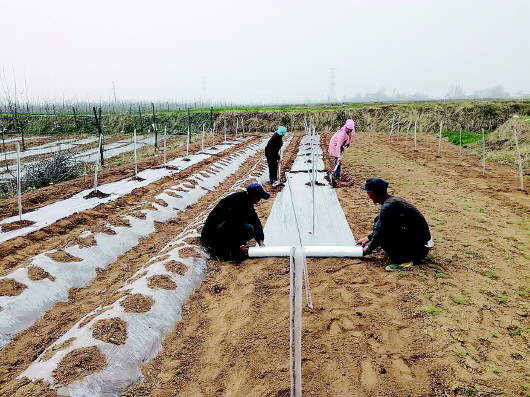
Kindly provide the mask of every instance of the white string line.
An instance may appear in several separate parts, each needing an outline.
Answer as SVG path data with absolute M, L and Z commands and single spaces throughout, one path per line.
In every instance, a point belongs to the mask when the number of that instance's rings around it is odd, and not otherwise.
M 302 239 L 296 212 L 294 204 L 294 201 L 291 187 L 289 181 L 289 177 L 286 172 L 286 179 L 287 185 L 289 189 L 290 194 L 290 198 L 293 210 L 293 212 L 295 219 L 296 226 L 297 228 L 300 245 L 302 248 L 303 246 Z

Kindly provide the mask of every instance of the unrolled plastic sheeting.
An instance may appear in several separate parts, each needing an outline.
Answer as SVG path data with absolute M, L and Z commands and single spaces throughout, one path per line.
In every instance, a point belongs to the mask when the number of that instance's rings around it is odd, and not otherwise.
M 96 197 L 88 199 L 83 198 L 90 193 L 93 189 L 88 189 L 74 195 L 70 198 L 53 203 L 22 215 L 22 220 L 28 220 L 34 222 L 32 225 L 11 231 L 4 232 L 0 232 L 0 243 L 4 242 L 13 238 L 25 235 L 43 228 L 52 224 L 61 219 L 82 211 L 93 208 L 101 204 L 111 202 L 126 194 L 130 193 L 135 189 L 146 186 L 163 178 L 172 175 L 200 162 L 210 157 L 214 152 L 219 153 L 247 139 L 233 140 L 230 145 L 223 145 L 218 148 L 189 156 L 187 161 L 180 157 L 170 161 L 166 164 L 171 168 L 148 169 L 138 173 L 138 176 L 144 180 L 139 180 L 127 178 L 114 182 L 98 186 L 98 190 L 104 193 L 110 194 L 110 196 L 101 199 Z M 2 224 L 14 222 L 19 220 L 19 215 L 0 220 L 0 229 Z
M 303 248 L 306 257 L 363 257 L 363 252 L 362 247 L 358 246 L 304 246 Z M 289 257 L 291 248 L 290 246 L 266 246 L 262 247 L 249 247 L 249 257 Z
M 176 217 L 180 212 L 214 189 L 225 179 L 236 172 L 241 165 L 264 148 L 266 141 L 262 140 L 224 158 L 209 166 L 204 171 L 210 172 L 208 177 L 200 172 L 188 178 L 195 181 L 196 185 L 190 188 L 189 183 L 185 181 L 176 185 L 155 197 L 169 204 L 165 207 L 155 202 L 150 203 L 156 210 L 147 209 L 141 211 L 146 215 L 145 219 L 129 216 L 125 217 L 130 223 L 132 227 L 108 227 L 117 233 L 113 235 L 102 233 L 94 234 L 97 245 L 82 248 L 77 245 L 65 248 L 64 251 L 82 260 L 63 263 L 55 261 L 44 253 L 33 258 L 29 263 L 43 269 L 55 277 L 55 282 L 48 279 L 33 281 L 29 279 L 27 267 L 19 268 L 2 278 L 11 278 L 28 286 L 21 294 L 14 296 L 0 296 L 0 305 L 3 309 L 0 313 L 0 348 L 7 344 L 15 334 L 28 327 L 56 302 L 67 298 L 69 288 L 85 286 L 96 274 L 96 268 L 104 268 L 133 247 L 137 245 L 140 238 L 148 235 L 154 231 L 156 222 L 164 222 Z M 178 193 L 179 197 L 173 195 Z
M 320 135 L 311 136 L 306 134 L 302 139 L 297 157 L 291 171 L 299 171 L 286 173 L 286 180 L 285 187 L 276 197 L 270 214 L 264 229 L 266 246 L 355 246 L 355 240 L 334 190 L 325 179 L 324 165 L 319 147 Z M 314 196 L 314 215 L 313 212 L 312 175 L 313 168 L 317 171 Z M 316 149 L 314 157 L 311 152 L 312 145 Z
M 83 318 L 53 344 L 19 376 L 34 379 L 44 379 L 62 395 L 77 396 L 117 396 L 128 386 L 141 377 L 141 364 L 155 356 L 161 348 L 162 339 L 181 319 L 182 304 L 199 284 L 204 276 L 207 266 L 207 258 L 201 247 L 187 243 L 199 237 L 198 227 L 203 224 L 215 202 L 208 209 L 197 215 L 184 231 L 167 244 L 160 252 L 140 269 L 120 291 L 127 291 L 132 294 L 140 294 L 152 298 L 155 303 L 147 313 L 127 313 L 120 304 L 124 297 L 105 307 L 96 309 Z M 107 366 L 100 371 L 78 380 L 67 386 L 56 385 L 52 374 L 63 358 L 74 349 L 94 346 L 99 348 L 107 358 Z M 127 323 L 127 338 L 124 344 L 116 345 L 93 338 L 93 326 L 97 321 L 119 318 Z M 262 183 L 265 178 L 263 159 L 254 165 L 244 178 L 240 179 L 227 192 L 239 191 L 252 182 Z M 171 278 L 177 287 L 173 289 L 149 288 L 149 279 L 154 276 L 163 276 Z M 164 265 L 173 261 L 183 264 L 187 270 L 183 276 L 168 271 Z M 199 258 L 192 258 L 180 253 L 190 248 L 203 256 Z M 59 348 L 65 341 L 73 339 L 72 344 L 63 348 Z M 51 351 L 57 351 L 50 359 L 43 358 Z

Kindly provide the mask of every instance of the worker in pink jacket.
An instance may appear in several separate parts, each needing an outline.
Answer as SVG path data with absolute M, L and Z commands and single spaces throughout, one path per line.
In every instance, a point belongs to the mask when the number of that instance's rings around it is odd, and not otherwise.
M 349 147 L 352 137 L 355 133 L 355 124 L 352 119 L 348 119 L 343 127 L 336 132 L 332 137 L 330 141 L 328 151 L 330 155 L 334 157 L 334 171 L 332 175 L 334 179 L 339 179 L 341 176 L 341 158 L 346 146 Z

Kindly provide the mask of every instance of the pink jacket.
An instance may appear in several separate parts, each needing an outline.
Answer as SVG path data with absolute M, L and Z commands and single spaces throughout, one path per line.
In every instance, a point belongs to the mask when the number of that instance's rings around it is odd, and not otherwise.
M 345 145 L 350 145 L 352 137 L 355 133 L 355 125 L 353 120 L 350 119 L 346 121 L 344 126 L 333 135 L 330 141 L 328 151 L 331 156 L 336 157 L 341 157 L 341 147 Z M 347 128 L 353 130 L 349 135 L 346 131 Z

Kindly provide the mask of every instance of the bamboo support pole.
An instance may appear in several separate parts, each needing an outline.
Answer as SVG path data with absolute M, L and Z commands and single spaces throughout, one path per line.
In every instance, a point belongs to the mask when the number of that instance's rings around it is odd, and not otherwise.
M 513 132 L 516 149 L 518 165 L 518 171 L 520 183 L 520 190 L 524 191 L 524 179 L 522 163 L 522 159 L 519 146 L 517 132 L 516 127 L 512 125 Z

